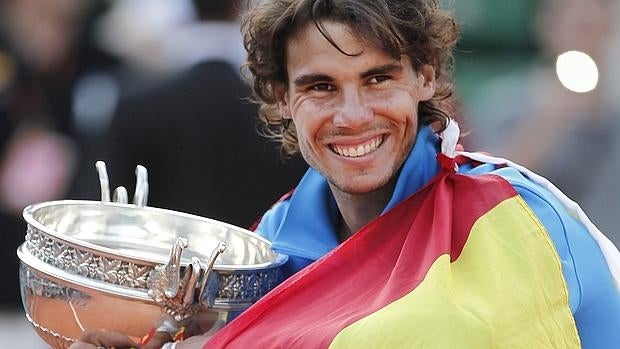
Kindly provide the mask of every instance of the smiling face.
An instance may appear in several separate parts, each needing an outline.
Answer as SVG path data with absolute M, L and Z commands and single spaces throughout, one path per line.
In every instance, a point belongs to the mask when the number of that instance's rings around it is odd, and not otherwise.
M 288 43 L 286 58 L 289 84 L 279 92 L 278 105 L 283 117 L 292 117 L 297 133 L 300 150 L 306 161 L 328 179 L 332 188 L 349 194 L 364 194 L 391 187 L 399 170 L 412 147 L 418 127 L 417 109 L 419 101 L 428 100 L 433 96 L 435 88 L 434 72 L 432 66 L 423 66 L 417 73 L 406 56 L 396 59 L 373 45 L 361 40 L 351 33 L 348 26 L 334 22 L 325 22 L 324 26 L 335 42 L 345 52 L 357 55 L 353 56 L 344 55 L 326 40 L 311 23 L 300 30 Z

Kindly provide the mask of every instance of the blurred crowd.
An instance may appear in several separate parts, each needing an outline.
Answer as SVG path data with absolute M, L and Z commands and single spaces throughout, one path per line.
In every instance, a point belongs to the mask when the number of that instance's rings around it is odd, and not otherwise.
M 134 168 L 139 163 L 148 168 L 151 187 L 149 205 L 197 214 L 247 227 L 282 194 L 292 188 L 306 169 L 300 158 L 282 160 L 277 148 L 257 135 L 256 109 L 244 99 L 251 94 L 238 69 L 245 57 L 237 22 L 242 1 L 92 0 L 5 0 L 0 3 L 0 231 L 4 243 L 0 245 L 0 275 L 6 286 L 0 289 L 0 307 L 19 307 L 17 246 L 24 240 L 25 226 L 20 212 L 28 204 L 65 198 L 97 200 L 100 194 L 94 160 L 106 161 L 113 185 L 134 186 Z M 620 10 L 619 0 L 533 0 L 517 2 L 482 0 L 453 3 L 458 16 L 463 19 L 464 36 L 456 60 L 456 79 L 460 116 L 470 131 L 464 142 L 467 148 L 510 158 L 549 178 L 581 205 L 589 216 L 616 244 L 620 246 L 620 188 L 615 181 L 620 169 L 620 93 L 618 59 L 620 55 L 620 29 L 612 14 Z M 560 82 L 556 65 L 557 55 L 572 50 L 587 53 L 595 62 L 599 72 L 597 85 L 588 92 L 572 92 Z M 523 21 L 510 30 L 509 19 L 520 15 Z
M 533 3 L 533 11 L 529 25 L 534 50 L 532 57 L 511 70 L 496 74 L 468 91 L 470 97 L 465 104 L 472 131 L 468 140 L 470 148 L 481 150 L 510 159 L 531 169 L 549 179 L 582 207 L 594 223 L 620 246 L 620 191 L 616 178 L 620 170 L 620 86 L 617 61 L 620 56 L 620 27 L 614 19 L 620 8 L 620 2 L 616 0 L 545 0 Z
M 277 146 L 259 135 L 256 107 L 248 101 L 250 90 L 240 74 L 244 53 L 239 27 L 240 1 L 82 1 L 7 0 L 0 3 L 0 228 L 4 241 L 0 248 L 0 276 L 6 284 L 0 290 L 0 306 L 14 309 L 20 306 L 16 249 L 24 240 L 26 224 L 20 215 L 24 207 L 33 203 L 70 198 L 75 199 L 98 200 L 102 197 L 94 161 L 105 160 L 112 189 L 122 185 L 131 193 L 136 181 L 135 169 L 138 164 L 147 167 L 150 191 L 147 205 L 200 215 L 248 228 L 284 193 L 292 189 L 308 167 L 300 158 L 283 159 Z

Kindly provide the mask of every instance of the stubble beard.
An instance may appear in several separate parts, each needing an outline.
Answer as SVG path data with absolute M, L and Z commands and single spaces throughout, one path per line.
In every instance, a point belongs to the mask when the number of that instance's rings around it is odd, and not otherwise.
M 409 143 L 403 148 L 407 150 L 399 154 L 399 158 L 395 161 L 390 171 L 387 175 L 382 177 L 374 184 L 362 189 L 357 189 L 355 184 L 351 184 L 347 183 L 351 178 L 345 178 L 339 179 L 335 176 L 329 174 L 317 164 L 313 157 L 308 155 L 302 146 L 300 150 L 303 157 L 310 167 L 311 167 L 325 177 L 329 183 L 330 187 L 332 191 L 336 190 L 346 195 L 362 195 L 376 193 L 385 189 L 393 190 L 393 188 L 400 173 L 400 171 L 405 161 L 412 149 L 415 138 L 415 136 L 407 142 Z M 360 169 L 358 176 L 362 177 L 369 174 L 368 173 L 367 169 Z

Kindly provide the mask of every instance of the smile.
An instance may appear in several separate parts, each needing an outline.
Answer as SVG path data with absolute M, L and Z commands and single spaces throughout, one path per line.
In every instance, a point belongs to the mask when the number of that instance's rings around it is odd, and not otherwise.
M 341 156 L 350 157 L 360 157 L 371 153 L 377 149 L 383 142 L 383 136 L 378 136 L 366 142 L 356 146 L 335 145 L 335 144 L 330 145 L 331 149 L 337 154 Z

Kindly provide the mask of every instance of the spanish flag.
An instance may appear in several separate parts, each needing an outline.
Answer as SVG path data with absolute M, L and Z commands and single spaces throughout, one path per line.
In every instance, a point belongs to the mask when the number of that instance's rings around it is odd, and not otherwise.
M 508 182 L 495 175 L 470 176 L 443 169 L 438 176 L 418 192 L 372 222 L 334 250 L 287 280 L 216 334 L 204 348 L 580 348 L 580 341 L 568 303 L 568 295 L 558 256 L 544 228 L 531 210 Z

